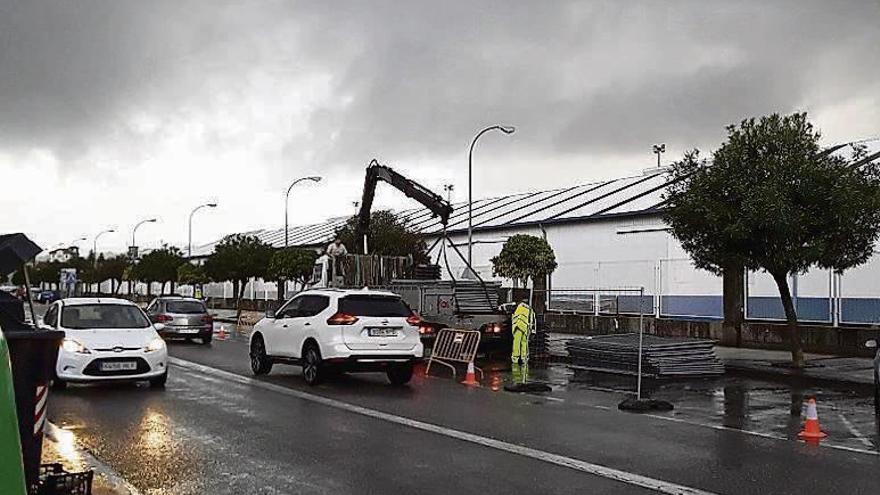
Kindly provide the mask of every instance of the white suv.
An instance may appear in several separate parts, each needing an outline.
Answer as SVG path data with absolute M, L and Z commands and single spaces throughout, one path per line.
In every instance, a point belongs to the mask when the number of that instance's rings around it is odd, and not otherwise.
M 422 357 L 423 349 L 418 330 L 421 320 L 398 295 L 385 291 L 321 289 L 304 291 L 290 300 L 276 312 L 271 312 L 255 326 L 250 338 L 250 359 L 253 372 L 258 375 L 269 373 L 274 363 L 302 365 L 304 378 L 308 384 L 315 385 L 332 372 L 363 371 L 385 371 L 390 382 L 396 386 L 410 382 L 414 361 Z

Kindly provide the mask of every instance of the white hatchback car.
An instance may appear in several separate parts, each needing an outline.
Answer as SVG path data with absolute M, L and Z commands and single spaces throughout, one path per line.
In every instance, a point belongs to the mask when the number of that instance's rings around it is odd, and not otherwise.
M 168 371 L 168 357 L 165 342 L 156 332 L 161 329 L 161 324 L 153 324 L 139 307 L 130 301 L 112 298 L 69 298 L 55 302 L 48 309 L 43 319 L 43 326 L 65 332 L 65 337 L 59 351 L 53 382 L 58 387 L 64 387 L 67 382 L 87 382 L 124 380 L 131 381 L 149 380 L 151 387 L 165 387 Z
M 385 291 L 321 289 L 301 292 L 290 300 L 276 312 L 271 312 L 255 326 L 250 338 L 250 358 L 252 370 L 256 375 L 267 374 L 275 363 L 302 365 L 304 381 L 314 386 L 328 375 L 337 372 L 360 371 L 384 371 L 392 385 L 408 384 L 412 376 L 414 362 L 422 357 L 424 351 L 418 331 L 421 320 L 398 295 Z

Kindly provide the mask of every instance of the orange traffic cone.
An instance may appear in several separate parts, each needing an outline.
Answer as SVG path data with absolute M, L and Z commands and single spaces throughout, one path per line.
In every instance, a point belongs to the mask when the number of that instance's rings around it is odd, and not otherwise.
M 221 324 L 220 329 L 217 336 L 217 340 L 226 340 L 227 338 L 227 334 L 225 326 Z
M 810 398 L 807 404 L 806 419 L 804 426 L 804 430 L 799 433 L 798 437 L 807 441 L 818 441 L 827 436 L 827 434 L 821 431 L 819 423 L 815 398 Z
M 465 379 L 462 383 L 463 384 L 471 386 L 479 386 L 480 384 L 476 379 L 475 372 L 475 368 L 473 362 L 468 363 L 467 373 Z

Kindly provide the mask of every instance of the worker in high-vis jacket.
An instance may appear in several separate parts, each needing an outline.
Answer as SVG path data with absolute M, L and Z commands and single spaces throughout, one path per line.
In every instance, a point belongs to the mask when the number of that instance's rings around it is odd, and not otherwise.
M 513 347 L 511 357 L 513 363 L 520 363 L 527 364 L 529 356 L 528 342 L 530 333 L 534 325 L 534 312 L 524 299 L 517 306 L 512 316 Z

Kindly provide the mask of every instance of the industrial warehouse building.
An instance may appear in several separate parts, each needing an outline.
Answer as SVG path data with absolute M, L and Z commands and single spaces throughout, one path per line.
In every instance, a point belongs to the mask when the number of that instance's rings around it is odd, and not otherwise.
M 493 279 L 490 259 L 499 253 L 505 240 L 516 233 L 544 236 L 556 253 L 558 267 L 550 279 L 550 309 L 590 313 L 597 310 L 590 293 L 578 289 L 595 288 L 644 288 L 643 309 L 654 316 L 681 319 L 720 319 L 722 315 L 722 283 L 720 278 L 695 268 L 662 220 L 663 194 L 670 177 L 661 169 L 652 169 L 639 175 L 548 190 L 477 200 L 473 206 L 474 243 L 473 248 L 474 268 L 483 279 Z M 832 325 L 860 325 L 880 323 L 880 254 L 865 265 L 842 274 L 817 269 L 793 278 L 791 284 L 801 320 Z M 783 312 L 775 284 L 765 273 L 748 273 L 746 279 L 746 317 L 753 320 L 782 320 Z M 320 224 L 292 227 L 289 231 L 290 246 L 324 248 L 347 218 L 336 218 Z M 441 234 L 442 226 L 425 208 L 399 212 L 412 227 L 424 233 L 430 247 Z M 464 254 L 467 248 L 467 203 L 456 204 L 446 229 L 450 239 Z M 246 297 L 257 299 L 274 299 L 277 293 L 274 283 L 255 281 L 247 286 Z M 629 313 L 638 312 L 638 295 L 608 291 L 619 296 L 615 311 Z M 280 229 L 247 232 L 276 247 L 283 247 L 284 231 Z M 438 261 L 456 276 L 464 272 L 464 262 L 448 248 L 446 259 Z M 232 297 L 232 284 L 210 284 L 204 292 L 207 297 Z M 198 258 L 210 255 L 216 242 L 194 249 L 193 256 Z M 434 246 L 431 255 L 439 258 L 439 246 Z

